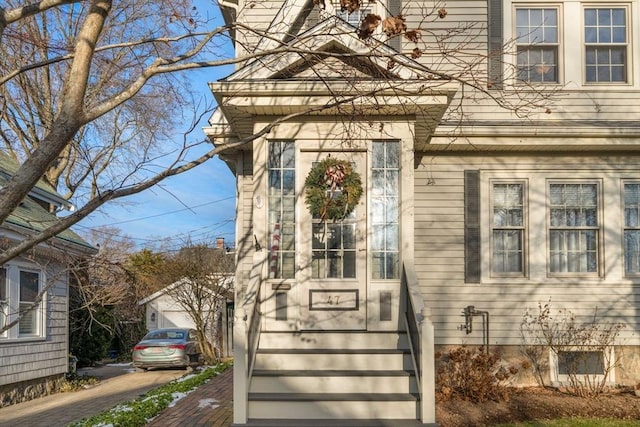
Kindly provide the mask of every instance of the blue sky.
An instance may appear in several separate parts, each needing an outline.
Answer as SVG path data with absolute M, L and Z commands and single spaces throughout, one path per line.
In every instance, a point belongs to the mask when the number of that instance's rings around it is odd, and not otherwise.
M 219 158 L 214 158 L 190 171 L 178 176 L 166 179 L 161 185 L 114 203 L 104 205 L 100 212 L 94 213 L 73 228 L 82 235 L 90 228 L 106 226 L 119 228 L 126 235 L 137 243 L 139 250 L 146 247 L 155 248 L 162 239 L 172 239 L 173 249 L 177 249 L 189 237 L 193 243 L 213 243 L 217 237 L 224 237 L 226 242 L 232 244 L 235 239 L 235 179 L 228 167 Z M 199 70 L 190 72 L 193 88 L 198 89 L 211 100 L 212 96 L 207 86 L 207 81 L 214 81 L 230 73 L 230 69 L 226 67 L 222 69 Z M 216 24 L 221 24 L 221 19 L 217 8 L 203 1 L 200 10 L 215 17 Z M 204 139 L 204 132 L 199 128 L 194 138 Z

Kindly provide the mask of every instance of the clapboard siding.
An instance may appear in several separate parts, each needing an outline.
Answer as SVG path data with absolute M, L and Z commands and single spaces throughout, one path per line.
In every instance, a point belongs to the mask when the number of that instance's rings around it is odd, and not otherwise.
M 622 277 L 620 230 L 614 229 L 620 226 L 619 184 L 622 178 L 640 178 L 640 156 L 580 156 L 570 155 L 519 156 L 426 156 L 415 172 L 415 269 L 428 305 L 432 307 L 437 344 L 482 344 L 481 318 L 474 321 L 477 326 L 470 336 L 457 328 L 464 320 L 461 310 L 468 305 L 490 312 L 490 344 L 517 345 L 521 343 L 519 328 L 525 309 L 537 310 L 538 305 L 551 301 L 552 310 L 568 309 L 585 321 L 597 312 L 598 318 L 605 322 L 621 322 L 627 326 L 622 332 L 620 342 L 629 345 L 640 345 L 637 332 L 640 328 L 640 282 Z M 530 197 L 545 198 L 545 178 L 587 177 L 601 180 L 603 189 L 614 189 L 613 194 L 603 194 L 600 201 L 607 200 L 607 209 L 602 209 L 603 232 L 601 241 L 604 246 L 601 277 L 577 278 L 552 278 L 538 272 L 528 278 L 497 279 L 483 273 L 481 284 L 464 284 L 464 188 L 463 181 L 465 169 L 521 178 L 537 177 L 543 188 L 529 188 Z M 544 247 L 530 247 L 545 260 L 546 253 L 546 226 L 535 230 L 529 227 L 529 241 L 542 241 Z M 489 207 L 486 199 L 482 199 L 481 213 L 485 218 L 481 225 L 488 224 Z M 528 216 L 537 215 L 546 218 L 546 207 L 543 212 L 531 212 Z M 429 176 L 434 185 L 425 185 Z M 481 247 L 488 250 L 487 242 Z
M 260 33 L 266 31 L 276 15 L 279 9 L 283 5 L 283 0 L 279 1 L 257 1 L 248 3 L 239 11 L 237 21 L 250 26 L 255 31 L 248 31 L 244 29 L 239 29 L 236 34 L 237 39 L 236 48 L 236 56 L 240 57 L 246 53 L 253 53 L 261 37 Z M 278 37 L 278 34 L 268 34 L 272 37 Z
M 239 170 L 237 175 L 238 201 L 239 207 L 236 220 L 239 228 L 237 235 L 237 247 L 236 251 L 238 258 L 237 262 L 239 274 L 236 277 L 236 286 L 240 289 L 246 289 L 248 277 L 248 273 L 251 271 L 253 250 L 253 228 L 252 224 L 253 204 L 253 164 L 252 157 L 250 152 L 242 152 Z

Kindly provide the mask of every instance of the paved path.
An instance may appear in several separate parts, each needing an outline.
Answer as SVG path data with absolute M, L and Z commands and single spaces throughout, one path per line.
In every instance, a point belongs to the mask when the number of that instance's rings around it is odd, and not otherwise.
M 174 407 L 168 408 L 147 425 L 148 427 L 227 427 L 231 425 L 233 420 L 232 389 L 233 368 L 228 368 L 227 370 L 189 394 L 178 402 Z
M 86 373 L 103 378 L 100 384 L 90 389 L 67 393 L 59 393 L 0 409 L 0 427 L 63 427 L 68 424 L 99 413 L 120 403 L 135 399 L 149 390 L 157 387 L 185 374 L 185 370 L 155 370 L 142 373 L 134 373 L 124 367 L 111 367 L 107 366 Z

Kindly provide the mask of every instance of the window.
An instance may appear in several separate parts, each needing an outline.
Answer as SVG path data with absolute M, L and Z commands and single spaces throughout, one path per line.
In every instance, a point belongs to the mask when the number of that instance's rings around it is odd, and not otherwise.
M 624 228 L 623 238 L 624 240 L 624 270 L 626 275 L 636 275 L 640 274 L 640 183 L 625 183 L 623 190 Z
M 558 351 L 558 371 L 559 375 L 604 375 L 604 356 L 602 351 Z
M 400 275 L 399 258 L 399 185 L 400 145 L 398 141 L 373 142 L 372 178 L 371 213 L 372 227 L 372 279 L 398 279 Z
M 36 303 L 40 289 L 39 282 L 39 274 L 34 272 L 20 271 L 19 296 L 20 300 L 19 305 L 19 309 L 21 316 L 19 323 L 19 335 L 38 335 L 38 326 L 39 310 L 33 305 Z
M 626 8 L 585 8 L 584 13 L 585 66 L 586 82 L 590 83 L 611 82 L 627 82 L 627 35 Z
M 580 384 L 585 386 L 606 380 L 606 384 L 612 384 L 616 382 L 615 373 L 615 355 L 613 347 L 596 345 L 597 346 L 574 347 L 570 347 L 562 349 L 556 352 L 550 350 L 550 375 L 552 383 L 557 385 L 570 384 Z
M 8 296 L 7 287 L 7 277 L 5 268 L 0 268 L 0 327 L 4 326 L 6 323 Z M 0 335 L 4 335 L 1 332 Z
M 524 248 L 525 226 L 525 214 L 524 197 L 525 187 L 524 183 L 492 183 L 492 224 L 491 243 L 492 271 L 495 275 L 524 275 Z
M 337 16 L 355 27 L 359 27 L 361 22 L 368 14 L 372 13 L 371 5 L 374 3 L 364 2 L 361 4 L 360 9 L 350 13 L 346 9 L 342 10 L 340 1 L 334 1 L 333 6 L 336 12 L 336 16 Z
M 342 220 L 331 223 L 314 218 L 314 222 L 312 226 L 313 239 L 312 240 L 312 276 L 314 279 L 333 278 L 356 278 L 356 211 L 354 211 Z
M 269 144 L 268 175 L 269 218 L 268 220 L 270 249 L 271 253 L 269 278 L 287 279 L 294 278 L 295 250 L 294 236 L 295 224 L 295 144 L 291 141 L 274 141 Z
M 598 212 L 598 185 L 594 183 L 551 183 L 549 187 L 549 260 L 551 273 L 597 273 L 598 268 L 599 223 Z
M 15 325 L 0 335 L 0 339 L 11 339 L 45 337 L 46 330 L 42 325 L 44 318 L 44 304 L 45 296 L 39 294 L 44 290 L 43 274 L 35 270 L 27 270 L 15 265 L 7 265 L 0 269 L 0 325 L 18 321 Z
M 558 67 L 559 34 L 558 29 L 558 10 L 553 8 L 516 8 L 516 15 L 517 76 L 518 80 L 525 82 L 542 83 L 557 83 L 559 78 Z

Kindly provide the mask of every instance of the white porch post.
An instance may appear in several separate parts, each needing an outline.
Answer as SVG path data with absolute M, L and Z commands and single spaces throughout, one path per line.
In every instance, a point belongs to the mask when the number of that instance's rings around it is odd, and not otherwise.
M 435 370 L 434 337 L 434 328 L 431 319 L 431 309 L 427 307 L 422 307 L 421 314 L 422 319 L 420 327 L 422 340 L 421 345 L 421 359 L 420 363 L 422 367 L 421 384 L 422 389 L 421 416 L 422 422 L 426 424 L 431 423 L 435 424 L 436 420 L 435 401 Z
M 248 370 L 247 357 L 247 316 L 244 308 L 238 308 L 235 313 L 234 326 L 234 337 L 233 341 L 234 349 L 233 384 L 233 414 L 234 424 L 246 424 L 248 415 L 247 413 L 248 399 L 248 381 L 247 374 Z

